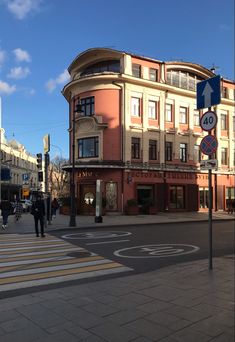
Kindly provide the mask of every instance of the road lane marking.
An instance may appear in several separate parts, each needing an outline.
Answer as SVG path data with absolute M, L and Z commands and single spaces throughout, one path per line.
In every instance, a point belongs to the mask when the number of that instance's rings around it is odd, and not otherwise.
M 91 243 L 86 243 L 86 245 L 94 245 L 103 244 L 116 243 L 127 242 L 131 240 L 118 240 L 116 241 L 106 241 Z

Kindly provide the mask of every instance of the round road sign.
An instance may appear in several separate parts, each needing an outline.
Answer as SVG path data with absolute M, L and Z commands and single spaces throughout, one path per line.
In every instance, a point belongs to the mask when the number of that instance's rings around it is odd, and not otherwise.
M 200 124 L 201 128 L 205 131 L 210 131 L 216 126 L 217 122 L 217 116 L 215 112 L 211 111 L 207 111 L 207 112 L 203 114 L 200 120 Z
M 202 140 L 200 144 L 200 148 L 203 154 L 210 155 L 211 155 L 216 152 L 218 146 L 218 142 L 216 137 L 212 135 L 206 135 Z

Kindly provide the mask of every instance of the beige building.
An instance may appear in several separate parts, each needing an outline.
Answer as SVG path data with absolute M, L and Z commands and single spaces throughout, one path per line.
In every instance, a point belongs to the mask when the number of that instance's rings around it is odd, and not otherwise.
M 29 198 L 32 191 L 38 190 L 38 183 L 37 176 L 38 178 L 37 162 L 36 157 L 32 155 L 26 150 L 24 146 L 15 140 L 8 141 L 5 137 L 5 132 L 3 128 L 0 128 L 1 136 L 0 144 L 1 156 L 1 167 L 2 171 L 1 188 L 1 198 L 13 200 L 18 197 L 21 198 Z M 5 175 L 10 175 L 10 179 L 4 179 Z

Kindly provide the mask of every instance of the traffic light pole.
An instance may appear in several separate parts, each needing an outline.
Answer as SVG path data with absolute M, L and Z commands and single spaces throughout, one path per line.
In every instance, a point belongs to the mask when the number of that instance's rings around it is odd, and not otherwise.
M 49 154 L 48 152 L 44 154 L 44 164 L 45 182 L 45 192 L 46 196 L 45 201 L 45 228 L 47 228 L 47 222 L 48 220 L 48 225 L 51 225 L 51 200 L 50 195 L 48 192 L 48 174 L 49 158 Z M 48 205 L 49 202 L 49 207 Z

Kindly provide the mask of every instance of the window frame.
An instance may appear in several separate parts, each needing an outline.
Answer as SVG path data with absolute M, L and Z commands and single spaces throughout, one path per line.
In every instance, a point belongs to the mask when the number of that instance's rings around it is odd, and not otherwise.
M 179 111 L 179 123 L 182 124 L 188 124 L 188 108 L 184 106 L 180 106 Z
M 167 103 L 165 103 L 165 121 L 168 122 L 173 122 L 173 104 Z M 169 107 L 170 107 L 170 110 L 166 108 Z M 169 118 L 169 112 L 170 114 L 170 121 Z
M 155 82 L 159 81 L 158 80 L 158 69 L 153 68 L 149 68 L 149 80 Z M 153 77 L 153 78 L 150 77 L 154 76 Z
M 137 63 L 132 63 L 132 76 L 134 77 L 141 78 L 141 65 Z
M 200 110 L 199 110 L 195 108 L 194 109 L 193 114 L 194 126 L 196 127 L 200 127 Z
M 141 138 L 133 137 L 131 139 L 131 158 L 134 159 L 140 159 L 140 139 Z
M 157 101 L 149 100 L 148 101 L 148 119 L 155 120 L 159 119 L 158 118 L 158 103 Z M 154 104 L 154 106 L 152 106 L 151 108 L 150 103 Z M 151 112 L 152 109 L 154 113 Z
M 157 156 L 157 140 L 149 139 L 149 161 L 156 161 L 158 159 Z
M 165 162 L 168 162 L 173 160 L 173 142 L 167 141 L 165 141 Z
M 221 113 L 220 123 L 221 127 L 221 130 L 227 130 L 228 126 L 227 128 L 227 114 L 223 113 Z
M 78 153 L 78 157 L 79 159 L 88 158 L 98 158 L 99 156 L 99 136 L 95 136 L 91 137 L 88 137 L 77 139 Z M 84 145 L 88 140 L 93 141 L 94 154 L 92 155 L 85 154 L 84 148 L 85 150 L 86 146 Z M 81 151 L 82 148 L 82 153 L 80 153 Z
M 224 147 L 221 147 L 221 165 L 228 165 L 228 148 Z
M 140 113 L 141 99 L 139 97 L 131 96 L 131 116 L 136 117 L 140 117 Z M 136 111 L 137 113 L 137 114 L 135 113 Z
M 180 158 L 179 158 L 181 162 L 186 163 L 187 163 L 187 143 L 180 143 L 179 149 L 180 153 Z
M 83 111 L 80 115 L 84 116 L 88 116 L 90 117 L 95 115 L 95 109 L 94 111 L 95 105 L 95 98 L 94 96 L 90 96 L 90 97 L 81 98 L 80 103 Z

